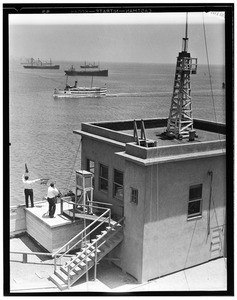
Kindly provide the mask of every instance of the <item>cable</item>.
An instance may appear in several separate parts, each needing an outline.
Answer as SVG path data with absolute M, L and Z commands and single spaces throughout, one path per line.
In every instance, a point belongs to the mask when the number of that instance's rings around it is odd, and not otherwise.
M 191 247 L 192 242 L 195 230 L 196 229 L 197 219 L 195 221 L 195 225 L 193 231 L 191 239 L 189 246 L 188 252 L 186 258 L 184 266 L 184 273 L 187 285 L 188 285 L 189 291 L 190 289 L 188 283 L 188 282 L 185 271 L 186 267 L 187 259 L 188 261 L 189 254 Z
M 38 75 L 38 77 L 39 77 L 51 80 L 58 83 L 59 81 L 61 84 L 61 81 L 53 79 L 53 78 L 46 77 L 41 75 Z M 61 76 L 63 77 L 59 77 L 62 78 L 66 75 Z
M 69 178 L 67 185 L 67 190 L 69 187 L 70 181 L 72 176 L 73 170 L 75 166 L 77 157 L 81 144 L 81 140 L 80 140 L 78 148 L 75 156 L 74 163 L 73 163 Z
M 205 48 L 206 52 L 207 60 L 208 69 L 209 77 L 211 92 L 212 101 L 214 113 L 215 121 L 217 124 L 217 118 L 215 106 L 213 91 L 211 75 L 209 59 L 208 52 L 207 42 L 206 33 L 205 25 L 204 20 L 204 13 L 202 13 L 203 21 L 203 28 L 204 34 Z M 219 134 L 218 132 L 219 140 L 221 140 L 220 136 L 220 132 Z
M 213 108 L 215 117 L 215 121 L 217 124 L 217 119 L 215 107 L 213 91 L 212 85 L 212 81 L 211 76 L 210 67 L 208 53 L 207 41 L 206 37 L 206 33 L 204 19 L 204 13 L 202 14 L 203 18 L 203 26 L 204 34 L 205 46 L 207 59 L 208 69 L 210 83 L 211 93 Z M 219 227 L 215 205 L 213 197 L 212 196 L 210 200 L 212 200 L 214 212 L 216 220 L 217 225 L 218 229 Z M 223 245 L 222 240 L 220 235 L 220 241 L 222 252 L 223 250 Z M 219 138 L 219 142 L 220 140 L 221 142 L 220 133 L 218 133 Z M 226 261 L 224 258 L 225 263 L 226 265 Z M 224 150 L 223 147 L 222 150 Z

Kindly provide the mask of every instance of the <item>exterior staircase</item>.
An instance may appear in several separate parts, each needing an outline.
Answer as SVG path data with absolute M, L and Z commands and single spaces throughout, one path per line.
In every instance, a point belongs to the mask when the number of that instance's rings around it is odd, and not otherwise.
M 98 262 L 102 259 L 123 240 L 123 228 L 122 224 L 124 217 L 117 222 L 113 221 L 110 217 L 106 218 L 103 214 L 94 221 L 75 237 L 55 253 L 53 254 L 54 260 L 54 273 L 48 278 L 61 290 L 68 289 L 84 275 L 88 276 L 88 271 L 94 267 L 94 276 L 96 279 L 97 266 Z M 63 257 L 64 262 L 66 254 L 80 244 L 80 250 L 71 256 L 71 258 L 62 265 L 59 263 Z M 93 232 L 98 232 L 98 228 L 100 233 L 95 236 L 95 238 L 90 238 Z M 64 252 L 62 254 L 62 248 L 64 248 Z M 77 240 L 79 236 L 81 239 Z

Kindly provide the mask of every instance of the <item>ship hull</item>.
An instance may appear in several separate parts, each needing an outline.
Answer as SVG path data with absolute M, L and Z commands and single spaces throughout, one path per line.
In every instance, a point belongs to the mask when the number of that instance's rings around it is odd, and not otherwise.
M 98 68 L 100 66 L 98 65 L 81 65 L 83 66 L 79 66 L 84 69 L 94 68 Z
M 66 75 L 71 76 L 102 76 L 107 77 L 108 75 L 108 70 L 95 70 L 91 71 L 87 70 L 83 71 L 69 70 L 65 70 Z
M 97 98 L 106 97 L 107 89 L 103 87 L 96 87 L 90 88 L 78 87 L 80 88 L 75 88 L 67 90 L 68 89 L 63 90 L 55 89 L 53 96 L 55 98 Z
M 29 69 L 59 69 L 60 67 L 60 65 L 46 66 L 36 66 L 28 65 L 30 66 L 24 65 L 24 68 Z

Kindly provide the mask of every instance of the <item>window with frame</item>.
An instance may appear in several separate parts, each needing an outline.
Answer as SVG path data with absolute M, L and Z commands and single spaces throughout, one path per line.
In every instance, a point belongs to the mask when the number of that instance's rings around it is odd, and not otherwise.
M 99 179 L 99 190 L 106 192 L 108 192 L 108 167 L 104 165 L 100 164 Z
M 91 172 L 93 174 L 92 179 L 92 185 L 94 188 L 94 183 L 95 179 L 94 181 L 95 167 L 95 162 L 89 159 L 86 160 L 87 165 L 86 163 L 87 167 L 87 171 Z
M 202 215 L 202 184 L 197 185 L 191 186 L 190 186 L 189 190 L 189 194 L 188 211 L 188 218 L 190 218 L 200 216 Z
M 138 190 L 133 188 L 131 188 L 131 198 L 130 202 L 136 204 L 138 204 Z
M 113 196 L 121 200 L 123 200 L 124 196 L 123 178 L 123 172 L 122 172 L 118 170 L 114 169 L 114 174 L 113 191 Z

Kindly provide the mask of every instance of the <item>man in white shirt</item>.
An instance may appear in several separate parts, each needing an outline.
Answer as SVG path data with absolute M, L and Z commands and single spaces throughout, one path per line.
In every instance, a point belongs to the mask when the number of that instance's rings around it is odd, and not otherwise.
M 25 200 L 26 207 L 28 208 L 29 206 L 28 200 L 30 196 L 31 206 L 32 207 L 34 207 L 33 194 L 33 184 L 39 181 L 41 181 L 41 179 L 29 180 L 29 176 L 27 172 L 26 174 L 23 174 L 22 179 L 24 188 Z
M 54 215 L 56 207 L 56 197 L 60 194 L 56 187 L 55 188 L 55 184 L 53 181 L 48 188 L 47 197 L 47 199 L 49 203 L 49 217 L 52 218 L 54 217 Z

